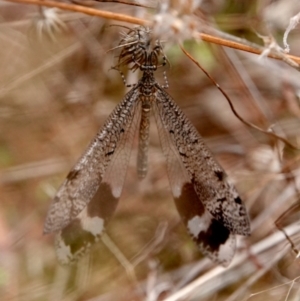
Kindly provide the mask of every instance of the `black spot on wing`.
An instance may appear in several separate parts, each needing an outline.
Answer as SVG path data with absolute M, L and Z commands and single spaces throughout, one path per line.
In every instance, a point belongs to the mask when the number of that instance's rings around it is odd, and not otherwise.
M 223 181 L 224 177 L 224 172 L 220 170 L 215 170 L 214 172 L 217 177 L 219 181 Z
M 200 249 L 202 251 L 212 259 L 218 261 L 212 254 L 219 252 L 221 245 L 225 244 L 230 237 L 230 232 L 225 226 L 210 215 L 206 210 L 200 199 L 198 197 L 194 189 L 193 184 L 189 183 L 185 183 L 182 188 L 181 195 L 175 199 L 175 204 L 185 226 L 189 229 L 189 225 L 188 224 L 193 218 L 198 217 L 201 224 L 201 218 L 203 223 L 201 226 L 205 225 L 196 238 L 191 232 L 190 234 Z M 208 213 L 208 218 L 204 215 Z
M 240 204 L 242 204 L 242 201 L 239 196 L 234 199 L 235 203 Z
M 75 180 L 78 176 L 80 172 L 80 170 L 71 170 L 67 176 L 67 180 L 70 181 Z
M 77 260 L 95 243 L 96 243 L 103 232 L 95 234 L 82 228 L 82 224 L 85 218 L 90 219 L 97 217 L 103 220 L 106 224 L 113 214 L 116 208 L 118 200 L 112 194 L 111 189 L 109 184 L 105 183 L 101 183 L 96 193 L 87 206 L 86 211 L 87 216 L 81 216 L 76 218 L 68 225 L 61 231 L 61 238 L 63 242 L 66 246 L 70 247 L 70 251 L 73 257 L 71 258 L 69 263 Z
M 227 240 L 228 240 L 231 232 L 215 219 L 213 218 L 211 221 L 209 228 L 205 231 L 201 231 L 196 239 L 195 239 L 198 244 L 202 243 L 212 252 L 218 251 L 221 245 L 225 244 Z
M 113 196 L 112 191 L 112 190 L 109 184 L 105 183 L 102 182 L 99 187 L 96 193 L 87 206 L 87 213 L 89 217 L 99 217 L 106 221 L 111 218 L 111 217 L 115 211 L 116 207 L 117 207 L 118 199 Z
M 79 251 L 85 248 L 88 244 L 92 244 L 96 242 L 96 238 L 91 232 L 83 230 L 80 221 L 80 219 L 76 218 L 76 219 L 72 221 L 72 223 L 65 227 L 61 232 L 61 236 L 63 240 L 65 245 L 70 247 L 70 250 L 72 254 L 74 254 Z
M 185 183 L 182 188 L 181 193 L 181 194 L 178 198 L 174 198 L 176 207 L 185 225 L 187 225 L 188 221 L 197 215 L 200 216 L 204 215 L 205 209 L 202 203 L 199 199 L 195 192 L 193 185 L 190 183 Z
M 106 153 L 105 154 L 106 157 L 110 156 L 114 154 L 114 150 L 110 151 Z

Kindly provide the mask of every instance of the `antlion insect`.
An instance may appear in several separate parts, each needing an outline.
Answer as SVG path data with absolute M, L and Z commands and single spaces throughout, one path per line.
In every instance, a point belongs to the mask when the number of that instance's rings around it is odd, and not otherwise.
M 48 212 L 43 233 L 58 232 L 56 239 L 56 248 L 59 261 L 63 263 L 70 263 L 77 259 L 94 243 L 99 239 L 116 208 L 123 186 L 134 137 L 138 127 L 140 126 L 138 163 L 139 177 L 145 177 L 147 169 L 147 154 L 149 134 L 149 121 L 150 111 L 154 112 L 162 147 L 167 163 L 167 170 L 171 188 L 177 209 L 186 228 L 202 252 L 215 262 L 225 266 L 229 264 L 235 252 L 236 239 L 235 235 L 250 235 L 250 224 L 245 207 L 233 185 L 228 182 L 227 175 L 216 161 L 195 128 L 161 85 L 154 79 L 154 73 L 158 67 L 165 65 L 166 61 L 160 41 L 152 39 L 150 28 L 145 27 L 136 27 L 128 32 L 120 42 L 121 51 L 117 68 L 128 64 L 133 71 L 139 69 L 142 73 L 142 77 L 125 96 L 121 102 L 113 111 L 59 189 Z

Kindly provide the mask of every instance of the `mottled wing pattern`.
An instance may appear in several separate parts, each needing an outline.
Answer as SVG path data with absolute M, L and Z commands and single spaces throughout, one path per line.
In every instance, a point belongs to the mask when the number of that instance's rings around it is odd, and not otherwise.
M 140 108 L 139 95 L 135 87 L 126 94 L 122 102 L 117 106 L 91 143 L 86 151 L 75 166 L 71 171 L 57 193 L 49 210 L 45 224 L 44 233 L 59 231 L 56 238 L 56 248 L 59 261 L 63 263 L 68 263 L 77 260 L 88 248 L 93 243 L 98 240 L 104 229 L 106 223 L 114 212 L 123 187 L 134 136 L 140 116 Z
M 163 151 L 167 161 L 168 174 L 176 206 L 182 219 L 190 234 L 196 242 L 202 252 L 216 262 L 225 266 L 229 264 L 235 252 L 235 234 L 250 235 L 250 226 L 245 207 L 232 184 L 227 181 L 227 177 L 224 171 L 214 159 L 211 153 L 194 127 L 169 95 L 157 83 L 156 101 L 153 105 Z

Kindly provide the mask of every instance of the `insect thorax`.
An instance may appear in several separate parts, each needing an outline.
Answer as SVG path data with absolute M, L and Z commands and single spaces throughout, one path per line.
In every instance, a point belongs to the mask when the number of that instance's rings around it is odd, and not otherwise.
M 140 95 L 146 97 L 144 98 L 149 98 L 149 96 L 154 96 L 156 91 L 157 90 L 156 85 L 157 84 L 154 77 L 153 71 L 147 70 L 148 71 L 144 71 L 143 75 L 140 81 L 139 82 L 138 88 L 139 88 Z M 151 100 L 150 98 L 149 100 Z

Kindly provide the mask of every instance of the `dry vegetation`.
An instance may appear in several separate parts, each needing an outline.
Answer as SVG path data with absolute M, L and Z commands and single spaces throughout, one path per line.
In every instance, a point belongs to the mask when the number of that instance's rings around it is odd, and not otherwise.
M 47 31 L 46 23 L 50 17 L 43 20 L 38 6 L 0 1 L 0 194 L 0 300 L 87 300 L 91 301 L 114 300 L 256 300 L 299 300 L 300 288 L 298 278 L 300 274 L 299 260 L 284 236 L 275 226 L 275 221 L 293 204 L 299 200 L 300 152 L 285 146 L 282 142 L 245 125 L 234 116 L 227 102 L 217 89 L 182 52 L 176 41 L 177 37 L 228 94 L 236 109 L 244 119 L 266 130 L 270 130 L 299 146 L 300 109 L 299 104 L 300 74 L 288 61 L 266 58 L 269 51 L 285 58 L 276 45 L 272 48 L 257 34 L 272 37 L 279 45 L 283 45 L 283 36 L 291 18 L 300 12 L 299 1 L 236 1 L 203 1 L 191 19 L 201 22 L 198 31 L 218 29 L 222 37 L 227 33 L 241 40 L 243 45 L 266 47 L 263 56 L 201 41 L 197 42 L 189 36 L 169 32 L 166 43 L 166 53 L 171 64 L 167 72 L 170 86 L 169 92 L 194 124 L 236 185 L 249 211 L 252 222 L 252 236 L 239 240 L 239 249 L 232 264 L 226 269 L 216 266 L 200 254 L 181 224 L 172 199 L 163 158 L 154 122 L 152 126 L 149 175 L 142 181 L 137 183 L 134 151 L 118 209 L 103 240 L 74 267 L 62 267 L 56 261 L 52 235 L 42 236 L 43 222 L 52 197 L 69 170 L 126 91 L 119 73 L 110 69 L 115 63 L 115 53 L 106 51 L 116 46 L 120 38 L 120 28 L 107 26 L 111 24 L 134 25 L 114 20 L 62 10 L 57 13 L 56 30 Z M 149 20 L 158 10 L 110 2 L 80 1 L 96 10 L 113 12 Z M 297 206 L 278 222 L 286 231 L 297 249 L 300 231 Z M 300 56 L 299 25 L 287 36 L 292 55 Z M 138 74 L 128 75 L 128 82 L 136 82 Z M 156 1 L 142 1 L 148 5 L 155 6 Z M 158 71 L 157 80 L 163 80 L 162 73 Z

